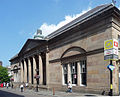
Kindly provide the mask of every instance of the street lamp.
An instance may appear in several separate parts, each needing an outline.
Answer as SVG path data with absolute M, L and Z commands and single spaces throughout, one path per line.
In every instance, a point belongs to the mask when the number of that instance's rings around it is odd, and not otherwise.
M 38 92 L 38 82 L 40 77 L 41 76 L 37 75 L 37 72 L 40 70 L 36 69 L 35 68 L 36 74 L 34 77 L 36 80 L 36 92 Z

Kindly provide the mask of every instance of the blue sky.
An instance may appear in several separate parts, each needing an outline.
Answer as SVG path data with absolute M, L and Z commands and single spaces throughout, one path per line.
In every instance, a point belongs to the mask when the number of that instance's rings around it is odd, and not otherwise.
M 4 66 L 10 65 L 9 60 L 9 59 L 15 55 L 20 51 L 22 47 L 25 43 L 28 38 L 33 38 L 33 36 L 37 29 L 39 28 L 43 30 L 43 35 L 47 35 L 58 28 L 72 20 L 81 14 L 97 6 L 102 4 L 111 3 L 112 0 L 0 0 L 0 43 L 0 59 L 3 63 L 3 67 Z M 116 0 L 117 2 L 116 6 L 119 7 L 120 7 L 120 0 Z

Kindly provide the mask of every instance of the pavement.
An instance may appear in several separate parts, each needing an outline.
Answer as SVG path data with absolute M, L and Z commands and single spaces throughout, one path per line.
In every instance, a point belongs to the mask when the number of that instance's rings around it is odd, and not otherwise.
M 89 97 L 87 96 L 96 97 L 100 97 L 104 95 L 95 94 L 85 93 L 80 93 L 76 92 L 68 93 L 60 91 L 55 91 L 55 95 L 53 95 L 53 91 L 47 90 L 40 90 L 37 92 L 35 92 L 35 91 L 31 89 L 32 90 L 26 89 L 25 89 L 23 93 L 22 91 L 21 93 L 20 88 L 17 88 L 11 89 L 9 86 L 8 90 L 5 86 L 5 88 L 0 88 L 0 92 L 1 91 L 7 92 L 19 95 L 22 95 L 20 96 L 14 96 L 17 97 Z M 8 97 L 10 96 L 6 96 L 4 97 Z

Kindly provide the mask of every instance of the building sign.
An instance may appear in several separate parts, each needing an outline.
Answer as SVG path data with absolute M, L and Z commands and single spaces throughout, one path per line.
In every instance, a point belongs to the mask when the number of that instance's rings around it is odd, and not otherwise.
M 118 55 L 118 50 L 116 49 L 107 49 L 109 50 L 104 50 L 104 55 L 109 55 L 113 54 Z
M 118 58 L 118 41 L 115 39 L 109 39 L 111 40 L 106 40 L 104 43 L 104 60 L 117 60 Z

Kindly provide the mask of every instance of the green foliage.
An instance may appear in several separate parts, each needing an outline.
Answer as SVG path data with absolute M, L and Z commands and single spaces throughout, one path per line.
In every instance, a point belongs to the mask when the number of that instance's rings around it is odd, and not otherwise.
M 8 76 L 9 74 L 8 73 L 8 69 L 5 67 L 0 66 L 0 81 L 1 83 L 5 82 L 9 82 L 11 77 L 12 76 Z

